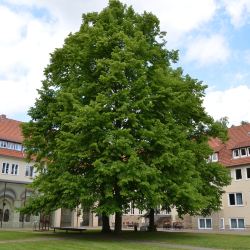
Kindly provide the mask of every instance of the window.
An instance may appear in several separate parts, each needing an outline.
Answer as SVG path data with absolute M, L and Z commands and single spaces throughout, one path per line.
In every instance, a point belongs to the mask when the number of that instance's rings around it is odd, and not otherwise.
M 245 228 L 244 219 L 240 218 L 231 218 L 230 221 L 230 228 L 233 229 L 243 229 Z
M 241 169 L 235 169 L 235 179 L 238 180 L 242 179 L 242 173 Z
M 213 153 L 211 156 L 211 161 L 214 162 L 218 162 L 218 153 Z
M 0 147 L 2 148 L 6 148 L 7 146 L 7 142 L 5 141 L 0 141 Z
M 230 193 L 229 196 L 229 205 L 233 206 L 238 205 L 243 205 L 242 193 Z
M 22 151 L 22 144 L 10 142 L 0 140 L 0 148 L 7 148 L 13 150 Z
M 17 175 L 18 173 L 18 165 L 16 164 L 12 164 L 11 171 L 12 176 L 13 175 Z
M 233 149 L 233 158 L 239 158 L 240 157 L 240 153 L 239 149 L 235 149 L 234 151 Z
M 3 220 L 4 222 L 8 222 L 9 220 L 9 209 L 7 209 L 4 211 L 4 215 Z
M 8 174 L 9 172 L 9 163 L 3 163 L 2 168 L 2 173 L 4 174 Z
M 242 148 L 235 149 L 231 152 L 233 153 L 233 158 L 238 158 L 243 157 L 241 158 L 246 157 L 250 157 L 250 147 L 244 147 Z
M 220 221 L 220 229 L 225 229 L 224 220 L 224 218 L 221 218 Z
M 34 167 L 32 166 L 26 166 L 25 176 L 30 177 L 34 177 Z
M 250 177 L 250 168 L 246 168 L 246 172 L 248 180 Z
M 208 162 L 218 162 L 218 153 L 214 153 L 210 155 L 207 161 Z
M 15 150 L 20 151 L 22 151 L 22 145 L 20 144 L 15 144 Z
M 23 222 L 24 220 L 24 215 L 25 214 L 21 213 L 19 215 L 19 222 Z
M 130 207 L 130 214 L 132 214 L 133 215 L 135 211 L 134 208 L 134 204 L 135 203 L 131 202 Z
M 241 157 L 246 157 L 247 156 L 247 152 L 246 148 L 242 148 L 240 149 Z
M 210 218 L 200 218 L 199 221 L 199 229 L 212 229 L 212 219 Z
M 31 216 L 29 214 L 25 216 L 25 222 L 30 222 L 30 220 Z

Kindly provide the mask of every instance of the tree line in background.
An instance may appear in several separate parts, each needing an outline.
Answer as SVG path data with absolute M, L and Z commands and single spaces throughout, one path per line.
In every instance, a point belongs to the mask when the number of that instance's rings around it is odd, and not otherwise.
M 30 199 L 23 211 L 31 213 L 42 212 L 49 213 L 59 208 L 75 208 L 80 205 L 102 216 L 103 222 L 103 231 L 110 231 L 108 216 L 115 213 L 115 232 L 122 231 L 122 213 L 127 210 L 131 202 L 139 209 L 149 211 L 150 221 L 149 230 L 154 230 L 154 208 L 160 205 L 164 208 L 175 206 L 180 216 L 185 215 L 208 214 L 220 208 L 220 200 L 224 185 L 228 185 L 230 180 L 227 170 L 217 163 L 211 163 L 206 160 L 212 152 L 208 145 L 208 141 L 211 136 L 226 140 L 226 129 L 222 123 L 216 122 L 205 112 L 202 103 L 206 86 L 197 80 L 183 74 L 182 68 L 172 67 L 178 60 L 178 51 L 171 51 L 166 48 L 165 32 L 161 32 L 158 18 L 150 13 L 137 14 L 133 9 L 116 0 L 110 0 L 108 6 L 99 13 L 91 13 L 83 14 L 83 21 L 79 31 L 67 37 L 62 48 L 57 49 L 51 54 L 50 63 L 44 70 L 45 78 L 39 91 L 39 97 L 29 112 L 31 120 L 23 125 L 24 143 L 28 159 L 35 161 L 38 174 L 31 186 L 38 194 Z

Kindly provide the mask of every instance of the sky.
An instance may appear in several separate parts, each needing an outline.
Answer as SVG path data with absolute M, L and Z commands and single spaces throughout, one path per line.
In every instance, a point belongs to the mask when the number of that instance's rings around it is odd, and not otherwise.
M 159 18 L 161 30 L 167 32 L 167 49 L 179 49 L 179 61 L 177 65 L 183 68 L 184 73 L 204 83 L 207 87 L 203 105 L 208 113 L 216 120 L 227 116 L 231 125 L 237 125 L 244 121 L 250 121 L 250 0 L 156 0 L 152 1 L 140 0 L 121 0 L 124 4 L 131 5 L 139 13 L 146 11 L 151 12 Z M 34 105 L 35 100 L 38 96 L 37 89 L 41 88 L 41 82 L 44 78 L 43 73 L 44 68 L 48 65 L 51 53 L 57 48 L 63 46 L 64 40 L 70 32 L 74 33 L 80 29 L 82 13 L 100 11 L 108 5 L 108 0 L 0 0 L 0 114 L 5 114 L 10 118 L 25 121 L 30 119 L 26 112 Z

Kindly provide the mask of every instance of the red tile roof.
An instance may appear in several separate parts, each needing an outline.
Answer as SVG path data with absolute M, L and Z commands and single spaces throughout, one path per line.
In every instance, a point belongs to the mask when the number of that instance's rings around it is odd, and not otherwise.
M 236 159 L 232 157 L 232 153 L 233 149 L 235 149 L 243 147 L 250 147 L 250 124 L 243 124 L 245 125 L 237 126 L 232 126 L 232 127 L 228 129 L 228 134 L 229 140 L 224 144 L 218 139 L 217 138 L 213 139 L 210 140 L 209 144 L 214 151 L 219 153 L 218 154 L 219 158 L 219 162 L 228 167 L 233 166 L 241 165 L 250 164 L 250 155 L 249 157 L 245 157 L 239 158 Z
M 18 143 L 22 143 L 23 142 L 23 138 L 21 128 L 20 126 L 22 122 L 14 120 L 6 118 L 6 116 L 4 115 L 0 115 L 0 140 L 4 140 Z
M 21 143 L 23 142 L 23 138 L 21 128 L 20 126 L 22 122 L 11 119 L 9 119 L 4 115 L 0 115 L 0 140 L 10 141 L 13 142 L 17 143 Z M 0 155 L 5 156 L 20 158 L 25 158 L 25 157 L 22 151 L 13 150 L 4 148 L 0 148 Z

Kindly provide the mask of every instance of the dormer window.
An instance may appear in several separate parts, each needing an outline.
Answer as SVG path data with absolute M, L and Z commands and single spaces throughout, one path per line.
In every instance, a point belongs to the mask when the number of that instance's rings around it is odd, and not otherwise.
M 232 154 L 232 155 L 234 159 L 239 158 L 250 157 L 250 147 L 241 147 L 243 148 L 233 149 Z
M 240 153 L 239 149 L 235 149 L 234 151 L 233 149 L 233 158 L 239 158 L 240 157 Z
M 18 151 L 22 151 L 22 144 L 18 143 L 10 142 L 8 141 L 0 140 L 0 148 L 5 148 Z
M 247 156 L 247 152 L 246 148 L 242 148 L 240 149 L 241 157 L 246 157 Z
M 207 162 L 218 162 L 218 153 L 216 152 L 212 154 L 211 154 L 208 159 Z
M 0 141 L 0 147 L 3 148 L 7 148 L 7 142 L 5 141 Z
M 214 162 L 218 162 L 218 153 L 213 153 L 211 156 L 211 161 Z

